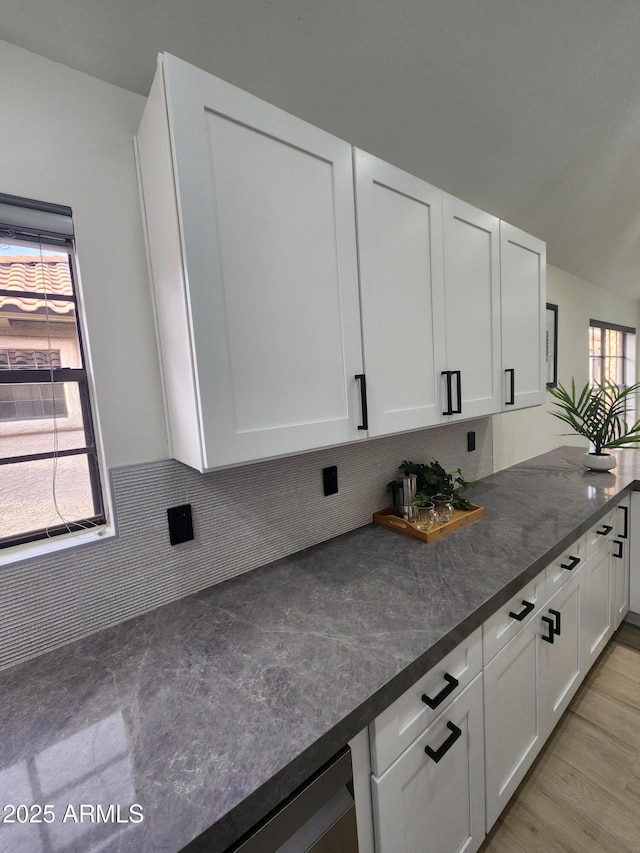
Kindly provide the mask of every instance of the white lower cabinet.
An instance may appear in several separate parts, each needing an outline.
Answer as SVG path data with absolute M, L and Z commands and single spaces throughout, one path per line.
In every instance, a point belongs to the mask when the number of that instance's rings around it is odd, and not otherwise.
M 486 824 L 489 831 L 523 778 L 580 684 L 583 675 L 581 638 L 582 586 L 585 579 L 584 569 L 565 555 L 559 559 L 563 565 L 573 567 L 565 570 L 568 579 L 559 585 L 557 564 L 550 564 L 547 574 L 559 588 L 539 607 L 536 614 L 484 667 L 486 806 Z M 574 554 L 582 549 L 578 541 L 569 551 Z
M 629 618 L 636 624 L 640 624 L 640 492 L 633 491 L 630 496 L 631 505 L 630 528 L 630 558 L 629 581 Z
M 578 572 L 559 590 L 550 599 L 540 614 L 542 626 L 539 637 L 539 680 L 540 692 L 538 697 L 540 721 L 543 741 L 549 736 L 578 688 L 582 678 L 580 620 L 582 588 L 582 576 Z
M 613 633 L 611 582 L 611 551 L 607 542 L 607 547 L 602 548 L 587 560 L 584 567 L 584 587 L 581 618 L 582 638 L 582 658 L 583 674 L 586 674 L 601 652 Z
M 371 777 L 376 849 L 377 853 L 452 853 L 459 850 L 469 853 L 478 849 L 484 837 L 484 767 L 482 678 L 480 674 L 380 777 Z
M 618 628 L 629 610 L 630 570 L 630 497 L 628 496 L 618 505 L 614 518 L 614 533 L 611 542 L 611 573 L 612 595 L 612 617 L 614 630 Z
M 413 742 L 432 723 L 481 671 L 482 663 L 482 631 L 478 628 L 378 716 L 370 725 L 371 749 L 371 770 L 374 775 L 380 777 L 387 769 Z
M 364 853 L 445 853 L 477 850 L 558 722 L 583 679 L 626 613 L 629 597 L 629 544 L 632 538 L 631 501 L 628 497 L 570 546 L 437 665 L 387 709 L 363 732 L 364 758 L 361 764 L 370 772 L 371 796 L 364 795 L 373 826 Z
M 538 661 L 539 651 L 539 618 L 528 623 L 491 661 L 484 670 L 485 743 L 486 781 L 486 826 L 489 830 L 519 784 L 542 744 L 542 735 L 538 700 L 540 672 Z

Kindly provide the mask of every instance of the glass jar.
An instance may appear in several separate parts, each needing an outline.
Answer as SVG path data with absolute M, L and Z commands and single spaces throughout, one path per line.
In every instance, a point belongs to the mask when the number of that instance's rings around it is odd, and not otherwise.
M 454 511 L 450 496 L 440 494 L 432 496 L 432 501 L 434 505 L 434 513 L 438 523 L 446 523 L 452 518 Z
M 437 522 L 435 515 L 435 510 L 433 502 L 429 501 L 422 505 L 423 506 L 414 505 L 415 517 L 415 521 L 414 522 L 417 528 L 423 531 L 431 530 Z

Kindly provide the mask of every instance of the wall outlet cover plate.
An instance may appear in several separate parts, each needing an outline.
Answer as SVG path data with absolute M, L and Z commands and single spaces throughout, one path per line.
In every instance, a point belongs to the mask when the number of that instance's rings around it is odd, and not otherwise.
M 337 466 L 330 466 L 323 469 L 323 487 L 325 496 L 329 496 L 338 492 L 338 483 Z
M 185 504 L 167 509 L 167 514 L 169 530 L 170 544 L 174 545 L 194 539 L 191 506 L 190 504 Z

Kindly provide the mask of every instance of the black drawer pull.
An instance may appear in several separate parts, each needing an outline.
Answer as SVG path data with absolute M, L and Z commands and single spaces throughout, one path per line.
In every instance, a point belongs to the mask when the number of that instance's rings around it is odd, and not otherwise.
M 574 569 L 581 561 L 580 557 L 570 555 L 569 558 L 570 564 L 566 564 L 562 563 L 560 564 L 560 568 L 565 569 L 570 571 Z
M 422 695 L 422 701 L 431 709 L 437 708 L 447 696 L 451 694 L 459 684 L 458 679 L 447 673 L 444 674 L 444 679 L 447 683 L 435 697 L 430 698 L 426 693 Z
M 366 378 L 366 374 L 355 374 L 355 379 L 360 382 L 361 405 L 362 413 L 362 424 L 357 427 L 358 430 L 368 430 L 368 410 L 367 401 Z
M 614 528 L 610 525 L 603 525 L 602 529 L 596 531 L 597 535 L 600 535 L 605 536 L 609 534 L 613 529 Z
M 628 538 L 628 509 L 629 509 L 626 505 L 618 506 L 618 509 L 623 511 L 624 515 L 623 529 L 623 533 L 620 534 L 621 538 L 626 539 Z
M 618 553 L 613 552 L 612 555 L 615 558 L 619 558 L 620 560 L 623 556 L 623 542 L 621 541 L 616 539 L 613 544 L 617 546 L 618 546 Z
M 541 635 L 541 639 L 546 642 L 553 644 L 555 636 L 554 625 L 554 621 L 549 617 L 545 616 L 541 617 L 542 621 L 548 624 L 549 628 L 549 636 Z
M 560 636 L 561 634 L 561 613 L 555 609 L 549 608 L 549 612 L 554 618 L 555 622 L 552 630 L 555 635 Z
M 429 745 L 425 746 L 425 752 L 434 762 L 438 763 L 449 750 L 462 734 L 462 730 L 450 721 L 447 724 L 447 728 L 452 732 L 437 750 L 433 750 Z
M 523 621 L 528 614 L 534 609 L 535 605 L 534 603 L 523 600 L 522 603 L 524 605 L 522 610 L 518 613 L 511 611 L 509 612 L 509 616 L 514 619 L 518 621 Z

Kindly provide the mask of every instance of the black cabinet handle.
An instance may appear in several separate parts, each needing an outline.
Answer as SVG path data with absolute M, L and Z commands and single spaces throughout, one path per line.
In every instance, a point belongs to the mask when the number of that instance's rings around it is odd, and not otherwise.
M 626 539 L 628 538 L 628 512 L 629 508 L 625 505 L 623 505 L 618 507 L 618 509 L 624 511 L 623 533 L 619 535 L 621 538 Z
M 358 374 L 354 376 L 356 380 L 360 381 L 361 404 L 362 412 L 362 424 L 357 426 L 358 430 L 368 430 L 368 412 L 367 403 L 366 380 L 365 374 Z
M 442 371 L 441 375 L 446 376 L 447 400 L 447 405 L 446 410 L 441 413 L 445 416 L 454 414 L 454 411 L 452 407 L 452 372 L 448 370 L 446 371 Z
M 438 763 L 449 750 L 462 734 L 462 730 L 450 721 L 447 724 L 447 728 L 452 732 L 437 750 L 433 750 L 429 745 L 425 746 L 425 752 L 434 762 Z
M 444 679 L 447 683 L 443 689 L 433 698 L 429 697 L 426 693 L 422 695 L 422 701 L 431 709 L 437 708 L 447 696 L 455 690 L 459 683 L 458 679 L 447 673 L 444 674 Z
M 600 535 L 605 536 L 609 534 L 613 529 L 614 528 L 610 525 L 603 525 L 602 529 L 596 531 L 597 535 Z
M 581 562 L 581 558 L 576 556 L 569 556 L 570 564 L 566 564 L 562 563 L 560 565 L 561 568 L 571 571 Z
M 446 376 L 447 394 L 447 409 L 441 413 L 445 416 L 462 413 L 461 371 L 457 370 L 447 370 L 441 372 L 441 375 Z M 456 377 L 457 391 L 457 405 L 455 409 L 453 406 L 453 401 L 452 378 L 454 375 Z
M 559 611 L 549 608 L 549 613 L 553 616 L 555 621 L 553 626 L 552 631 L 555 635 L 560 636 L 561 632 L 561 614 Z
M 462 414 L 462 399 L 461 376 L 461 371 L 457 370 L 451 373 L 456 376 L 457 384 L 457 392 L 458 404 L 456 408 L 453 412 L 455 414 Z
M 523 621 L 526 616 L 534 609 L 535 605 L 536 604 L 523 600 L 522 603 L 524 605 L 522 610 L 518 613 L 511 611 L 509 612 L 509 616 L 514 619 L 518 621 Z
M 617 546 L 618 546 L 618 553 L 612 553 L 613 558 L 620 558 L 620 560 L 623 556 L 623 542 L 619 540 L 615 539 L 613 544 Z
M 549 617 L 545 616 L 541 617 L 542 621 L 548 624 L 549 628 L 549 636 L 541 635 L 541 639 L 546 642 L 553 644 L 555 636 L 554 625 L 554 621 Z
M 510 399 L 505 401 L 505 405 L 515 405 L 515 371 L 514 367 L 509 369 L 505 369 L 505 373 L 510 375 Z

